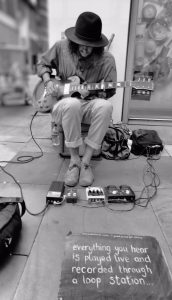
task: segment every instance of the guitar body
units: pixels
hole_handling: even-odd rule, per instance
[[[33,105],[36,110],[40,112],[45,113],[50,112],[54,105],[59,99],[58,98],[58,94],[59,93],[55,92],[51,95],[47,95],[46,93],[46,89],[42,80],[40,80],[35,87],[35,88],[33,92]],[[63,83],[59,80],[58,80],[54,77],[51,78],[51,79],[56,86],[63,86]]]
[[[149,90],[153,90],[154,85],[152,81],[139,80],[135,81],[121,82],[104,82],[96,83],[80,84],[80,79],[76,76],[74,76],[69,78],[69,80],[65,81],[66,82],[56,79],[58,78],[52,77],[51,78],[55,86],[55,89],[53,93],[54,94],[48,95],[46,89],[42,80],[39,81],[35,87],[33,94],[33,105],[36,110],[42,113],[47,113],[51,111],[55,103],[63,97],[67,97],[71,96],[74,92],[77,92],[82,90],[86,90],[91,91],[100,90],[113,89],[119,87],[131,87],[137,89]],[[60,94],[62,94],[63,95],[59,98],[58,94],[59,96],[58,90],[60,90]]]

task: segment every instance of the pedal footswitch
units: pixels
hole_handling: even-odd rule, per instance
[[[109,203],[122,203],[131,202],[135,202],[135,194],[133,190],[132,190],[130,186],[126,185],[122,185],[118,187],[113,185],[110,185],[106,187],[106,191],[108,202]]]
[[[65,192],[65,199],[67,203],[77,203],[78,197],[77,193],[77,189],[75,188],[67,188],[67,190]]]

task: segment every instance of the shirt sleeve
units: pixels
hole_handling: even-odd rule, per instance
[[[57,43],[53,45],[50,49],[41,56],[40,59],[37,64],[37,73],[39,77],[42,77],[44,73],[47,73],[51,74],[52,73],[52,69],[56,69],[57,73],[58,73],[59,62],[58,51],[59,46],[60,46],[58,42]]]
[[[117,81],[117,76],[116,63],[114,58],[112,54],[108,52],[107,51],[104,55],[104,57],[102,58],[100,63],[98,63],[97,68],[94,70],[99,74],[98,77],[98,82],[101,82],[103,79],[104,81],[105,82],[111,82],[116,83]],[[111,98],[115,93],[116,95],[116,88],[112,88],[114,89],[108,89],[104,91],[98,91],[90,92],[90,97],[93,98],[102,98],[107,99]]]
[[[104,62],[104,65],[103,69],[104,73],[103,80],[106,82],[112,82],[116,83],[117,81],[117,76],[116,63],[114,58],[111,53],[107,53],[107,58]],[[105,99],[109,99],[111,97],[115,94],[116,94],[116,88],[112,88],[114,89],[107,89],[105,92],[103,91],[105,98]]]

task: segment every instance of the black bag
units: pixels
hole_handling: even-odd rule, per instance
[[[163,149],[163,145],[162,141],[159,136],[157,132],[154,130],[139,129],[133,131],[131,137],[132,142],[131,151],[134,155],[142,155],[148,157],[150,156],[159,154]]]
[[[25,203],[23,199],[15,197],[0,197],[0,261],[4,261],[2,260],[9,254],[11,254],[11,252],[17,241],[22,227],[22,222],[21,217],[24,215],[25,211]],[[21,205],[21,213],[20,210],[19,205]]]
[[[128,158],[130,154],[130,150],[128,146],[128,139],[130,135],[128,128],[125,128],[125,130],[122,126],[118,125],[113,125],[109,127],[107,131],[102,144],[101,155],[105,158],[111,160],[123,160]]]

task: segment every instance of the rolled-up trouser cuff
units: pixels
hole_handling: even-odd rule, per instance
[[[96,150],[99,150],[101,147],[101,145],[97,144],[92,141],[88,139],[88,138],[87,136],[84,140],[85,144],[86,144],[92,148]]]
[[[82,145],[83,141],[81,137],[80,139],[76,140],[77,141],[69,142],[65,141],[65,143],[66,147],[71,148],[76,148]]]

